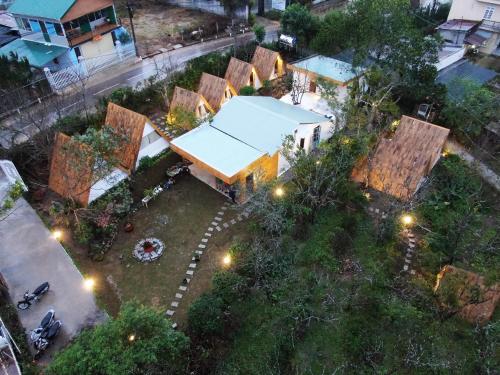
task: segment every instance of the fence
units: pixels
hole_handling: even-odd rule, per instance
[[[86,59],[80,58],[79,63],[57,71],[52,73],[48,68],[43,69],[51,86],[54,91],[58,92],[73,84],[80,83],[98,72],[102,71],[121,63],[132,60],[135,56],[135,48],[132,42],[122,47],[118,41],[117,43],[116,50],[111,53],[92,58]]]
[[[216,14],[221,15],[226,15],[224,8],[218,0],[166,0],[167,4],[175,5],[181,7],[193,9],[199,9],[207,12]],[[247,8],[246,6],[239,9],[235,12],[236,18],[242,18],[247,19],[248,14],[247,12]]]

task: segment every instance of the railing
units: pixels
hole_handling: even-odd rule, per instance
[[[483,20],[480,26],[482,28],[486,28],[495,31],[500,31],[500,22],[493,21],[489,20]]]
[[[83,42],[91,39],[102,34],[112,30],[120,26],[116,23],[105,23],[98,26],[94,26],[91,30],[86,32],[82,32],[81,29],[76,29],[66,30],[67,39],[68,39],[70,46],[74,46]]]

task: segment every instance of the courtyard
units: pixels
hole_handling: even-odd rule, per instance
[[[189,175],[178,179],[171,190],[164,191],[148,203],[148,207],[142,207],[129,215],[127,222],[133,223],[134,229],[130,233],[120,230],[113,245],[101,262],[92,261],[87,255],[85,250],[74,244],[67,249],[83,273],[95,281],[95,292],[99,303],[112,315],[116,315],[122,303],[133,299],[164,312],[172,308],[172,301],[178,301],[173,319],[180,324],[184,322],[189,304],[204,292],[210,289],[213,272],[223,267],[222,259],[234,242],[244,239],[245,233],[245,223],[238,207],[229,204],[225,197],[193,177]],[[139,262],[133,255],[134,248],[139,241],[146,238],[156,238],[164,244],[164,250],[161,256],[152,262]],[[193,271],[194,275],[187,275],[188,270]],[[190,283],[182,282],[185,278],[189,279]],[[194,269],[189,266],[193,264],[197,265]],[[186,290],[178,290],[181,285]],[[183,296],[178,299],[179,291]],[[201,250],[203,255],[196,254]]]

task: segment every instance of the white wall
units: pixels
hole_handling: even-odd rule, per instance
[[[110,189],[115,186],[121,181],[129,177],[127,174],[121,170],[116,167],[111,173],[111,174],[104,178],[98,181],[91,187],[89,195],[89,204],[104,194]]]
[[[144,138],[153,133],[155,133],[159,135],[153,127],[148,123],[145,124],[143,135],[143,140],[140,151],[139,151],[136,164],[136,168],[138,167],[141,159],[146,156],[153,157],[157,155],[169,147],[169,143],[163,137],[159,136],[153,143],[143,144],[148,142]]]
[[[491,18],[491,21],[500,22],[500,1],[496,0],[453,0],[451,8],[448,16],[448,20],[456,19],[460,19],[476,21],[480,21],[483,19],[485,11],[487,7],[494,7],[495,9]]]

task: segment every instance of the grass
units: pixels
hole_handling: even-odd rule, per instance
[[[163,310],[169,308],[201,239],[226,199],[216,191],[191,176],[186,176],[179,179],[172,190],[163,192],[154,200],[149,202],[149,207],[140,209],[127,219],[134,224],[134,229],[131,234],[120,231],[114,244],[102,262],[94,262],[89,259],[84,251],[78,251],[73,245],[69,251],[82,272],[96,280],[96,294],[99,300],[112,315],[116,315],[122,303],[133,299],[150,306]],[[245,235],[244,224],[238,224],[220,233],[216,232],[208,243],[204,255],[199,263],[192,283],[180,306],[179,313],[182,321],[187,304],[210,287],[211,274],[221,265],[219,260],[235,238],[241,238]],[[138,241],[146,237],[157,237],[165,243],[165,250],[160,259],[151,263],[139,263],[132,255],[133,248]],[[236,215],[231,207],[226,212],[223,220],[228,220]]]

